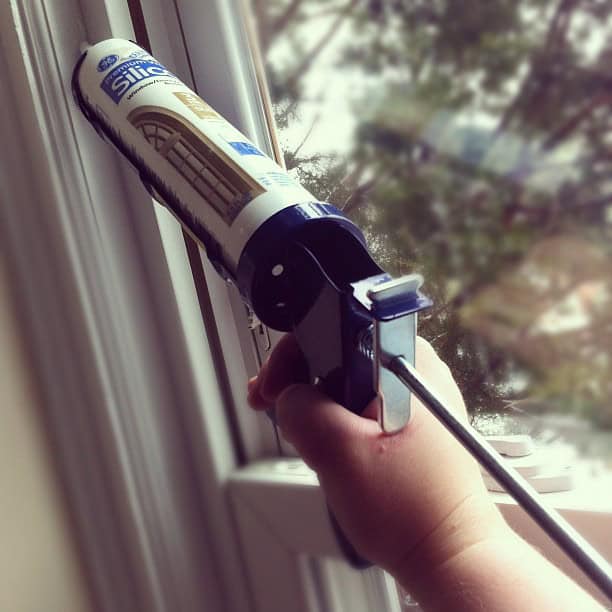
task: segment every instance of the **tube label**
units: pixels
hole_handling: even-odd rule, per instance
[[[222,248],[228,270],[235,271],[242,249],[254,231],[271,216],[286,207],[316,199],[271,159],[147,52],[129,41],[111,39],[89,47],[78,76],[78,83],[84,101],[101,122],[105,123],[175,197],[181,208],[173,211],[178,218],[195,218]]]

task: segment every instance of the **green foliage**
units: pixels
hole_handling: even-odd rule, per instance
[[[586,415],[610,427],[612,423],[612,364],[608,354],[612,341],[610,266],[612,255],[612,78],[610,72],[612,49],[609,3],[592,0],[423,0],[367,1],[282,0],[255,3],[266,49],[273,99],[281,129],[298,120],[300,105],[306,100],[305,83],[323,49],[336,44],[336,70],[359,70],[370,88],[353,110],[360,119],[353,146],[344,157],[301,155],[299,150],[287,152],[287,164],[311,192],[340,206],[365,230],[371,249],[384,267],[397,274],[415,270],[423,273],[436,306],[421,318],[421,333],[430,338],[454,372],[472,410],[500,410],[517,395],[517,380],[527,381],[520,394],[552,402],[557,409]],[[597,298],[585,290],[576,294],[587,322],[580,331],[558,331],[555,342],[538,332],[541,318],[587,279],[598,287]],[[532,268],[545,243],[561,250],[586,243],[604,258],[600,275],[591,275],[579,249],[573,261],[559,256],[555,267],[540,266],[534,278],[515,274]],[[275,44],[282,40],[287,50],[281,59],[273,59]],[[555,284],[561,276],[573,282],[560,293]],[[547,350],[524,351],[531,341],[541,343]],[[349,36],[337,37],[340,22],[349,28]],[[531,280],[548,289],[528,293]],[[515,304],[510,296],[524,291],[527,297]]]

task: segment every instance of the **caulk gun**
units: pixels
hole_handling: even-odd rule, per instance
[[[152,196],[169,210],[204,249],[215,269],[228,281],[234,284],[261,323],[275,330],[294,332],[306,359],[311,381],[347,409],[360,414],[375,396],[379,398],[379,420],[382,430],[391,436],[409,423],[411,391],[577,564],[605,594],[612,598],[612,576],[609,565],[558,513],[545,507],[536,492],[473,430],[456,418],[413,367],[418,312],[432,304],[420,290],[423,278],[415,274],[393,279],[373,261],[361,230],[334,206],[321,202],[142,48],[127,40],[109,39],[87,48],[76,65],[72,81],[73,92],[80,109],[93,126],[132,163]]]

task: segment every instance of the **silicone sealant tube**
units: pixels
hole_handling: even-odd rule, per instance
[[[110,38],[86,48],[73,73],[73,93],[84,114],[102,135],[113,142],[137,169],[152,194],[170,210],[206,250],[209,258],[224,277],[235,282],[260,319],[277,329],[289,329],[288,319],[272,312],[275,305],[268,304],[264,294],[270,294],[270,275],[278,276],[279,265],[289,245],[303,235],[307,224],[312,236],[312,221],[317,221],[317,233],[322,236],[321,224],[343,230],[331,234],[365,245],[362,232],[332,205],[320,202],[282,168],[146,51],[130,41]],[[317,249],[341,247],[337,242]],[[257,294],[261,303],[257,309]]]

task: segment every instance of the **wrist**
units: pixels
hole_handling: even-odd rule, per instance
[[[514,536],[514,532],[508,526],[494,504],[486,493],[476,493],[467,497],[459,503],[437,527],[430,533],[405,557],[389,571],[408,591],[413,590],[413,586],[427,584],[440,570],[463,556],[470,550],[480,546],[489,541],[496,541]]]
[[[488,532],[486,536],[456,552],[442,563],[432,567],[418,577],[413,572],[402,586],[426,609],[433,612],[450,610],[483,610],[502,612],[552,610],[580,610],[584,612],[603,612],[604,608],[587,593],[524,541],[506,525]]]

